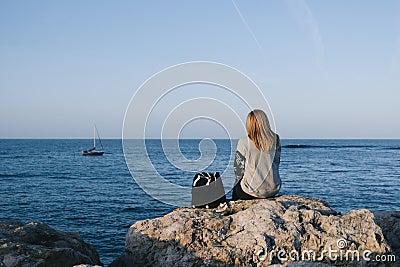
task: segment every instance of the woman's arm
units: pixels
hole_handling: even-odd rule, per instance
[[[276,145],[275,149],[277,150],[275,150],[274,163],[275,163],[279,165],[280,164],[280,160],[281,150],[280,138],[278,134],[276,134]]]
[[[234,165],[234,169],[236,180],[235,184],[236,183],[238,183],[243,177],[245,169],[245,162],[246,160],[244,156],[238,151],[236,151]]]

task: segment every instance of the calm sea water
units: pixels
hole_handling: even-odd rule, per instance
[[[121,140],[102,140],[106,154],[101,157],[84,157],[79,154],[81,150],[90,147],[92,140],[0,140],[0,220],[42,221],[59,230],[79,232],[83,238],[97,249],[103,262],[107,265],[123,251],[125,235],[130,225],[139,220],[161,216],[169,212],[174,208],[150,197],[134,182],[126,165],[122,150]],[[400,140],[282,140],[281,173],[283,184],[281,194],[296,194],[307,196],[322,197],[336,210],[346,212],[352,209],[367,208],[373,210],[400,210]],[[187,186],[191,184],[193,173],[189,171],[182,171],[168,161],[164,154],[159,140],[147,140],[146,144],[152,161],[158,172],[172,182]],[[233,179],[232,158],[234,151],[229,140],[216,140],[216,156],[208,171],[226,171],[222,178],[228,182]],[[184,157],[190,160],[200,158],[199,140],[180,140],[180,148]],[[150,174],[145,171],[134,174],[139,177]]]

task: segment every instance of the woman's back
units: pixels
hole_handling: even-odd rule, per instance
[[[276,133],[275,138],[275,145],[268,150],[260,151],[255,145],[253,141],[249,138],[243,138],[238,141],[237,150],[236,161],[243,161],[242,165],[244,168],[243,176],[240,182],[241,187],[244,192],[254,197],[263,198],[271,197],[277,194],[281,187],[281,181],[279,173],[280,155],[281,150],[279,137]],[[237,166],[240,162],[235,162]]]
[[[249,112],[246,121],[246,127],[247,137],[239,140],[237,147],[236,155],[234,164],[234,168],[236,177],[236,183],[233,192],[233,199],[241,199],[264,198],[272,197],[278,193],[281,187],[281,181],[279,173],[280,156],[281,148],[279,135],[272,130],[267,116],[264,111],[258,109]]]

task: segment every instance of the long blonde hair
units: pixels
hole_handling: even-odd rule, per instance
[[[261,151],[267,151],[274,147],[276,140],[276,134],[271,130],[269,121],[267,116],[263,110],[255,109],[248,114],[246,122],[246,129],[248,137],[252,140],[257,149]]]

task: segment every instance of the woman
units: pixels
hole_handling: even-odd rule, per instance
[[[255,109],[248,114],[246,124],[247,138],[241,138],[238,142],[234,165],[236,180],[233,190],[233,200],[242,199],[266,198],[275,196],[279,191],[281,187],[281,181],[279,173],[280,154],[281,150],[279,135],[273,132],[270,127],[269,121],[265,113],[261,110]]]

